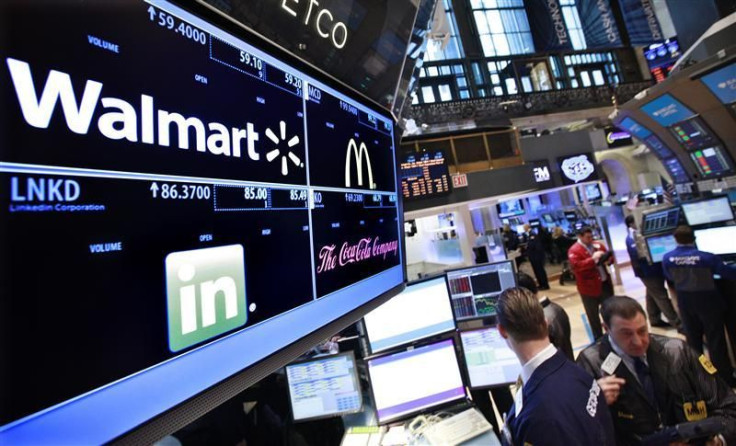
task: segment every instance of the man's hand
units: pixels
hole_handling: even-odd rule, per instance
[[[593,260],[597,263],[600,259],[604,253],[603,251],[595,251],[592,255]]]
[[[615,375],[611,375],[598,379],[597,381],[603,393],[606,400],[606,405],[611,405],[616,402],[619,396],[621,388],[626,382],[625,379],[616,377]]]
[[[707,441],[705,445],[708,446],[723,446],[723,443],[722,438],[720,435],[712,438]]]

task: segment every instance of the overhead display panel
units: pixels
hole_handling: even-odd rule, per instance
[[[450,194],[450,184],[451,182],[447,160],[443,152],[434,150],[417,153],[411,153],[404,156],[400,165],[400,171],[402,195],[404,199],[410,199]]]
[[[419,2],[404,0],[377,2],[370,0],[352,0],[348,2],[337,0],[284,0],[280,1],[264,0],[203,0],[208,4],[245,26],[259,33],[283,48],[370,97],[386,107],[390,107],[397,89],[407,49],[417,14]]]
[[[402,263],[393,120],[365,98],[297,68],[298,60],[273,57],[273,48],[229,34],[202,18],[165,1],[120,0],[115,2],[33,3],[21,1],[1,2],[0,11],[3,33],[0,43],[0,99],[2,103],[0,159],[0,349],[3,353],[0,377],[0,443],[48,444],[61,437],[76,443],[105,443],[293,343],[405,281]]]
[[[718,139],[705,123],[700,117],[695,116],[672,125],[669,129],[671,133],[685,149],[692,150],[706,147],[721,143]]]
[[[643,126],[633,119],[629,117],[626,117],[617,125],[639,139],[643,140],[647,137],[652,134],[650,130]]]
[[[644,139],[645,145],[657,155],[661,158],[668,158],[674,156],[673,152],[666,146],[664,144],[656,135],[653,134]]]
[[[728,65],[702,77],[701,80],[723,104],[731,104],[736,103],[736,63],[732,63]]]
[[[700,175],[704,178],[709,178],[731,173],[733,170],[733,164],[728,154],[719,146],[710,147],[696,150],[690,153],[691,158]]]
[[[695,115],[695,113],[679,101],[669,94],[665,94],[641,107],[642,112],[643,111],[663,127],[667,127],[678,122],[683,121]]]
[[[674,156],[668,147],[655,135],[648,129],[630,117],[626,117],[617,125],[628,132],[640,140],[660,158],[668,158]]]
[[[690,179],[684,168],[677,158],[673,157],[668,159],[662,160],[665,167],[670,174],[672,178],[675,183],[685,183],[690,181]]]

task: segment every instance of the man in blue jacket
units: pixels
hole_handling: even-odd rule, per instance
[[[680,319],[675,310],[665,287],[665,278],[660,264],[649,264],[647,257],[640,257],[637,247],[637,240],[639,236],[634,216],[629,214],[625,220],[628,232],[626,239],[626,245],[634,275],[640,279],[646,288],[646,308],[650,323],[654,327],[665,327],[669,325],[660,318],[663,313],[673,327],[680,329],[681,324]]]
[[[522,371],[514,402],[505,418],[502,436],[504,445],[530,446],[539,445],[582,446],[613,446],[615,442],[612,420],[603,393],[594,378],[570,361],[550,343],[543,309],[530,291],[523,288],[511,288],[502,293],[497,304],[498,330],[522,363]]]
[[[714,254],[700,251],[695,247],[695,236],[690,226],[680,226],[673,232],[678,247],[663,256],[663,268],[665,276],[673,283],[677,293],[680,312],[688,343],[697,352],[703,354],[703,344],[702,339],[704,334],[711,360],[725,381],[733,387],[736,383],[733,376],[733,370],[728,356],[724,328],[724,315],[726,311],[726,302],[717,290],[713,275],[717,274],[726,279],[736,280],[736,269],[729,267]]]

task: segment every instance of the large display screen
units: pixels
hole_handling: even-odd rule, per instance
[[[460,332],[467,373],[471,388],[485,388],[498,386],[515,382],[521,372],[521,365],[518,359],[505,340],[501,336],[496,327],[490,327],[477,330]]]
[[[663,159],[669,158],[674,156],[670,149],[666,146],[664,144],[657,136],[652,134],[644,139],[645,145],[651,150],[659,157]]]
[[[354,356],[352,352],[318,358],[288,365],[285,369],[293,418],[298,421],[336,416],[360,411],[362,407],[362,395]]]
[[[0,245],[0,349],[3,353],[0,377],[0,443],[54,443],[60,437],[76,443],[103,443],[237,373],[403,282],[393,121],[353,95],[294,68],[298,61],[283,61],[168,2],[123,0],[114,2],[1,2],[0,87],[3,114],[0,123]]]
[[[725,152],[721,146],[714,146],[696,150],[690,153],[690,157],[698,171],[703,178],[707,178],[721,175],[729,173],[733,171],[733,165],[729,155]]]
[[[371,387],[373,394],[378,423],[382,424],[399,419],[455,401],[463,400],[467,397],[458,361],[453,340],[449,339],[410,350],[391,354],[373,359],[367,361]]]
[[[485,264],[448,271],[447,277],[454,313],[456,320],[463,320],[494,316],[498,313],[496,309],[499,295],[505,290],[516,286],[516,276],[512,261],[503,261],[495,263]]]
[[[414,153],[405,156],[400,165],[400,171],[402,195],[405,199],[419,198],[440,195],[444,195],[450,192],[450,186],[451,182],[447,162],[443,152],[439,151],[434,151],[430,152]]]
[[[672,125],[669,130],[672,134],[685,149],[692,150],[714,145],[719,143],[718,139],[710,130],[703,120],[696,116]]]
[[[643,52],[651,73],[657,83],[663,82],[668,76],[674,65],[682,54],[680,50],[679,43],[675,37],[661,42],[649,45]]]
[[[621,128],[627,131],[627,132],[641,140],[643,140],[647,137],[652,134],[651,131],[630,117],[626,117],[620,123],[616,124]]]
[[[681,207],[689,225],[693,226],[730,221],[734,219],[733,210],[730,203],[729,197],[724,195],[712,198],[705,199],[682,204]]]
[[[599,180],[599,176],[596,167],[596,162],[592,153],[584,153],[582,154],[557,158],[558,167],[561,174],[563,184],[568,185],[573,185],[582,182]]]
[[[668,159],[662,160],[665,167],[670,174],[672,178],[675,183],[685,183],[690,181],[690,178],[684,168],[680,162],[676,157],[673,157]]]
[[[642,110],[659,124],[665,127],[669,126],[692,117],[695,113],[679,101],[669,94],[664,94],[641,107]]]
[[[648,237],[645,239],[652,263],[661,263],[665,254],[673,250],[678,246],[673,234],[669,234],[666,234]]]
[[[444,274],[443,276],[409,284],[402,293],[398,294],[382,305],[364,316],[364,322],[371,352],[375,353],[456,329]]]
[[[736,254],[736,226],[724,226],[693,231],[696,238],[696,245],[699,250],[712,253],[718,255],[732,255]]]
[[[732,63],[728,65],[702,77],[701,80],[723,104],[731,104],[736,102],[736,63]]]

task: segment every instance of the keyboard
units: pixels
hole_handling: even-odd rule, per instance
[[[428,427],[424,433],[424,437],[431,445],[435,446],[456,445],[482,434],[492,429],[492,426],[478,410],[471,408]]]

